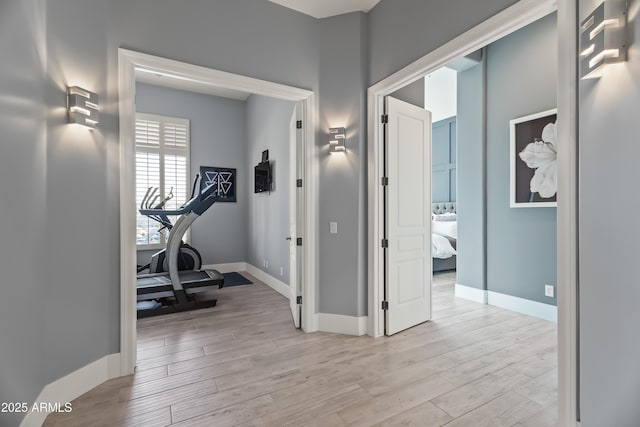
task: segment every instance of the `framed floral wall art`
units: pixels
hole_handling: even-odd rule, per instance
[[[510,207],[514,208],[527,207],[557,207],[557,148],[556,131],[557,109],[553,109],[510,120]]]

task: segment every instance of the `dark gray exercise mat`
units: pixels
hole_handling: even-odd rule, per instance
[[[252,282],[241,274],[237,272],[232,272],[228,273],[223,273],[224,279],[224,287],[252,284]]]

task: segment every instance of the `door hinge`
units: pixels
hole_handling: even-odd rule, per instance
[[[382,248],[388,248],[388,239],[382,239],[381,244]]]
[[[302,239],[303,238],[299,237],[296,240],[297,247],[298,246],[302,246],[303,242],[302,244]]]
[[[296,129],[302,129],[302,120],[297,120],[296,123]]]
[[[303,186],[303,180],[301,179],[297,179],[296,182],[296,187],[298,188],[302,188]]]
[[[382,302],[381,306],[382,310],[388,310],[388,301],[382,301]]]
[[[389,118],[387,114],[385,114],[381,116],[381,123],[386,124],[388,123],[388,118]]]
[[[296,299],[296,303],[298,304],[302,304],[302,296],[297,296]]]
[[[389,185],[389,181],[388,177],[382,177],[381,180],[381,185],[383,186],[387,186]]]

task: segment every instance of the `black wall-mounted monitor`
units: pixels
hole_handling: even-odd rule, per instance
[[[268,161],[262,162],[255,166],[255,181],[254,193],[260,193],[270,191],[272,182],[271,169],[270,165]]]

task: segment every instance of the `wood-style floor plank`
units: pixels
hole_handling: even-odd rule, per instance
[[[557,325],[494,307],[454,297],[455,274],[445,273],[434,277],[433,298],[433,320],[386,338],[355,337],[326,333],[306,334],[293,328],[288,301],[279,294],[249,275],[254,284],[225,288],[217,292],[218,305],[212,308],[145,319],[138,322],[138,366],[135,375],[111,380],[75,400],[72,413],[49,415],[45,426],[245,426],[423,426],[472,427],[552,426],[556,422],[557,398]]]

